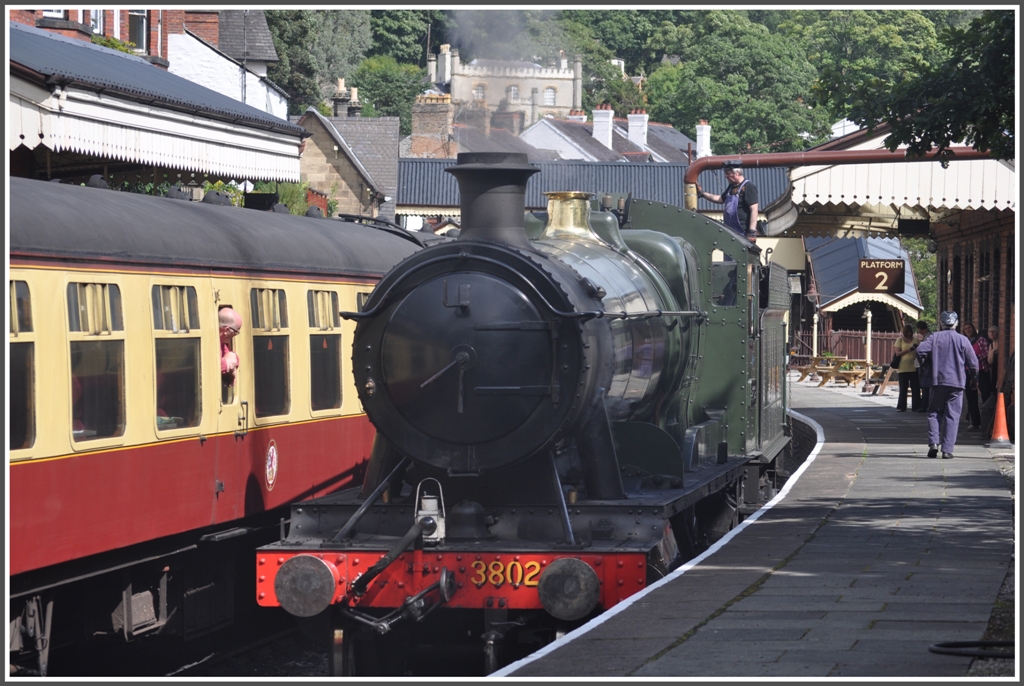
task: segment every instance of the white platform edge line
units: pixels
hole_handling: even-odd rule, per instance
[[[811,426],[816,432],[816,445],[800,467],[790,477],[774,498],[748,517],[735,528],[697,557],[689,561],[658,581],[626,599],[592,620],[528,656],[510,664],[492,673],[488,677],[503,677],[584,635],[656,589],[671,582],[699,564],[722,548],[734,537],[787,496],[791,488],[815,459],[824,443],[824,430],[818,423],[806,416],[788,409],[788,415]]]

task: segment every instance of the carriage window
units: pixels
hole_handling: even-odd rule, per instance
[[[69,283],[67,289],[69,328],[73,335],[70,344],[70,355],[72,379],[72,429],[75,442],[123,435],[125,426],[123,321],[119,288],[115,284]]]
[[[341,407],[341,339],[338,295],[334,292],[310,290],[307,294],[307,304],[310,330],[310,372],[311,406],[313,410],[333,409]]]
[[[357,311],[361,312],[364,311],[366,305],[370,297],[370,292],[358,292],[357,295]]]
[[[288,318],[286,294],[282,289],[254,288],[250,292],[253,339],[254,389],[255,416],[259,417],[288,414],[290,408],[288,355],[289,338],[287,334]]]
[[[718,306],[735,306],[737,297],[737,263],[728,255],[723,254],[719,249],[712,252],[711,276],[712,280],[712,302]]]
[[[30,449],[34,443],[35,433],[34,389],[34,348],[31,304],[28,286],[25,281],[10,281],[10,302],[11,310],[9,338],[9,352],[10,362],[9,383],[10,407],[8,419],[9,429],[9,450]]]
[[[196,291],[194,287],[154,285],[152,289],[152,297],[155,343],[156,378],[156,420],[158,430],[198,426],[201,418],[199,317]]]

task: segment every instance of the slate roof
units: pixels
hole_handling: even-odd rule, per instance
[[[898,239],[869,237],[858,238],[807,237],[804,241],[821,298],[820,305],[824,307],[858,290],[859,259],[903,259],[907,267],[904,293],[892,295],[920,310],[922,306],[909,256]]]
[[[46,87],[71,82],[78,86],[118,95],[128,99],[235,123],[240,122],[253,126],[305,137],[309,135],[305,129],[152,65],[143,58],[10,21],[9,45],[11,65],[19,65],[44,77]],[[24,78],[32,78],[31,73],[21,73]]]
[[[457,142],[459,152],[511,152],[527,154],[530,161],[555,160],[560,159],[554,151],[538,149],[529,144],[505,130],[492,128],[488,137],[484,135],[483,131],[476,127],[462,124],[455,124],[451,133]]]
[[[326,118],[315,109],[310,106],[298,121],[301,123],[311,116],[322,126],[365,180],[374,192],[380,193],[384,192],[375,181],[368,170],[364,166],[355,152],[331,121]]]
[[[374,118],[370,117],[360,117],[328,118],[330,122],[345,139],[366,170],[370,173],[384,195],[392,198],[378,207],[380,216],[390,220],[394,220],[397,194],[399,145],[400,137],[399,129],[400,123],[399,116]]]
[[[670,125],[661,123],[648,123],[648,147],[671,162],[678,162],[685,163],[689,161],[687,151],[689,146],[695,153],[697,146],[696,142]]]
[[[593,137],[593,124],[589,122],[577,122],[553,118],[546,118],[542,120],[571,140],[576,147],[600,161],[612,162],[627,159],[632,162],[647,162],[649,157],[648,153],[632,143],[624,136],[613,128],[612,142],[614,146],[610,150]]]
[[[218,48],[226,54],[240,61],[253,60],[268,62],[279,62],[280,60],[273,43],[273,39],[263,10],[219,10]]]
[[[629,193],[647,200],[684,207],[683,178],[688,165],[671,163],[633,164],[626,162],[591,162],[571,161],[544,161],[533,163],[541,171],[530,178],[527,185],[526,206],[534,209],[546,207],[546,198],[541,194],[546,191],[575,190],[596,193]],[[435,159],[401,158],[399,162],[399,176],[397,202],[399,206],[432,207],[459,207],[458,188],[454,178],[443,170],[456,164],[455,159]],[[761,204],[765,208],[788,197],[788,178],[786,170],[781,168],[756,168],[747,170],[752,181],[758,183],[762,198]],[[722,170],[702,172],[700,179],[706,188],[714,187],[716,174],[722,186],[726,185]],[[722,206],[701,200],[698,205],[698,211],[721,211]]]

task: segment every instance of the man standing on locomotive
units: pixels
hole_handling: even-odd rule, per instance
[[[725,205],[723,212],[723,223],[753,242],[757,237],[757,227],[759,200],[757,188],[752,182],[744,179],[744,174],[741,167],[727,167],[724,173],[729,185],[720,195],[705,193],[699,183],[695,184],[698,197],[702,197],[712,202]]]
[[[959,319],[956,312],[946,310],[940,314],[940,325],[942,329],[921,342],[916,349],[930,387],[929,405],[927,411],[929,442],[928,458],[937,458],[941,444],[942,459],[954,458],[953,449],[956,442],[965,389],[970,387],[977,375],[979,366],[977,357],[968,338],[955,331]]]

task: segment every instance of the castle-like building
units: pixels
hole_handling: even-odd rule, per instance
[[[557,65],[543,66],[530,62],[512,62],[482,59],[476,59],[467,64],[460,63],[459,51],[443,43],[438,54],[428,56],[428,76],[438,94],[447,94],[456,106],[485,109],[490,112],[522,112],[526,127],[546,116],[565,118],[571,111],[582,108],[582,59],[577,55],[571,69],[563,50]]]

